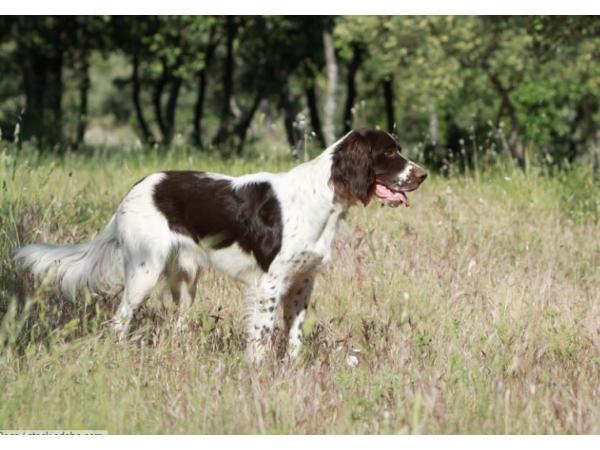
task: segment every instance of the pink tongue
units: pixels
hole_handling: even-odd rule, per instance
[[[375,187],[375,195],[380,198],[396,204],[403,203],[408,205],[408,200],[406,196],[403,192],[396,192],[391,190],[384,185],[379,183],[377,183]]]

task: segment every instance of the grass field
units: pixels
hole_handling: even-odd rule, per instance
[[[180,337],[172,334],[174,314],[170,296],[159,290],[137,316],[135,336],[127,344],[116,344],[107,321],[117,305],[114,299],[86,299],[75,305],[61,300],[44,287],[33,292],[22,285],[9,256],[14,247],[34,241],[69,243],[91,239],[104,226],[124,192],[143,175],[163,168],[196,168],[237,174],[260,170],[284,170],[295,164],[287,158],[222,161],[181,150],[167,156],[115,153],[47,158],[13,148],[0,150],[0,429],[101,429],[119,433],[600,433],[600,190],[584,167],[551,177],[532,169],[528,174],[507,167],[449,178],[432,175],[418,192],[411,194],[411,208],[387,209],[374,204],[352,210],[336,244],[334,262],[318,279],[306,326],[305,350],[297,363],[271,358],[259,367],[248,367],[243,358],[242,290],[235,283],[209,271],[201,280],[190,332]]]

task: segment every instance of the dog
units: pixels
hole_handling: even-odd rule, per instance
[[[350,207],[357,204],[367,205],[374,197],[390,206],[409,205],[406,193],[417,189],[428,175],[423,168],[403,156],[398,142],[387,132],[374,129],[357,129],[350,132],[314,159],[283,173],[257,173],[234,177],[216,173],[189,171],[164,171],[149,175],[136,183],[123,198],[104,231],[89,243],[69,246],[34,244],[19,248],[14,255],[15,260],[37,277],[52,276],[65,296],[73,297],[83,289],[97,294],[121,287],[122,298],[114,319],[114,327],[119,339],[126,339],[131,317],[161,278],[166,278],[174,300],[180,309],[176,327],[184,327],[186,314],[193,302],[201,269],[212,266],[246,285],[247,293],[247,357],[257,362],[265,355],[275,323],[275,312],[282,305],[290,357],[297,357],[302,343],[302,327],[317,272],[330,262],[333,242],[339,224]]]

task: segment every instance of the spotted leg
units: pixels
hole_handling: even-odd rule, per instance
[[[170,279],[170,287],[174,302],[178,305],[179,313],[176,325],[176,331],[183,331],[187,329],[187,325],[188,313],[194,301],[196,293],[196,289],[199,275],[199,270],[191,274],[183,272],[179,273],[176,278]]]
[[[178,255],[172,260],[169,268],[168,279],[173,299],[179,309],[179,315],[176,326],[176,331],[184,331],[187,327],[187,315],[195,299],[198,280],[200,271],[195,251],[190,251],[187,249],[180,249]]]
[[[284,300],[284,314],[285,328],[288,339],[288,343],[287,352],[290,357],[295,358],[298,356],[302,345],[302,326],[306,316],[310,298],[314,283],[314,276],[307,276],[298,284],[292,288]]]
[[[247,297],[248,316],[247,317],[247,334],[248,340],[247,345],[246,356],[250,361],[257,362],[261,360],[264,356],[271,343],[271,338],[275,323],[275,317],[278,305],[286,291],[285,277],[269,273],[263,275],[256,285],[252,285],[248,288]]]

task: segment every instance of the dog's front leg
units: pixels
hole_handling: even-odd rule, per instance
[[[247,294],[247,305],[248,309],[247,326],[247,343],[246,356],[250,361],[257,362],[263,359],[268,348],[270,348],[272,332],[274,328],[277,309],[286,291],[285,278],[269,273],[263,275],[256,284],[249,286]]]
[[[303,333],[302,328],[306,316],[309,303],[314,284],[315,276],[320,266],[327,263],[330,253],[330,249],[322,245],[331,245],[331,240],[325,240],[324,243],[317,243],[320,251],[305,250],[297,253],[290,261],[292,265],[290,272],[294,274],[294,283],[288,291],[283,300],[285,330],[288,338],[287,353],[291,358],[297,358],[301,350]]]
[[[284,299],[284,314],[285,328],[288,339],[287,353],[292,358],[296,358],[299,354],[302,344],[302,326],[305,320],[314,282],[314,275],[307,275],[301,282],[294,286]]]

